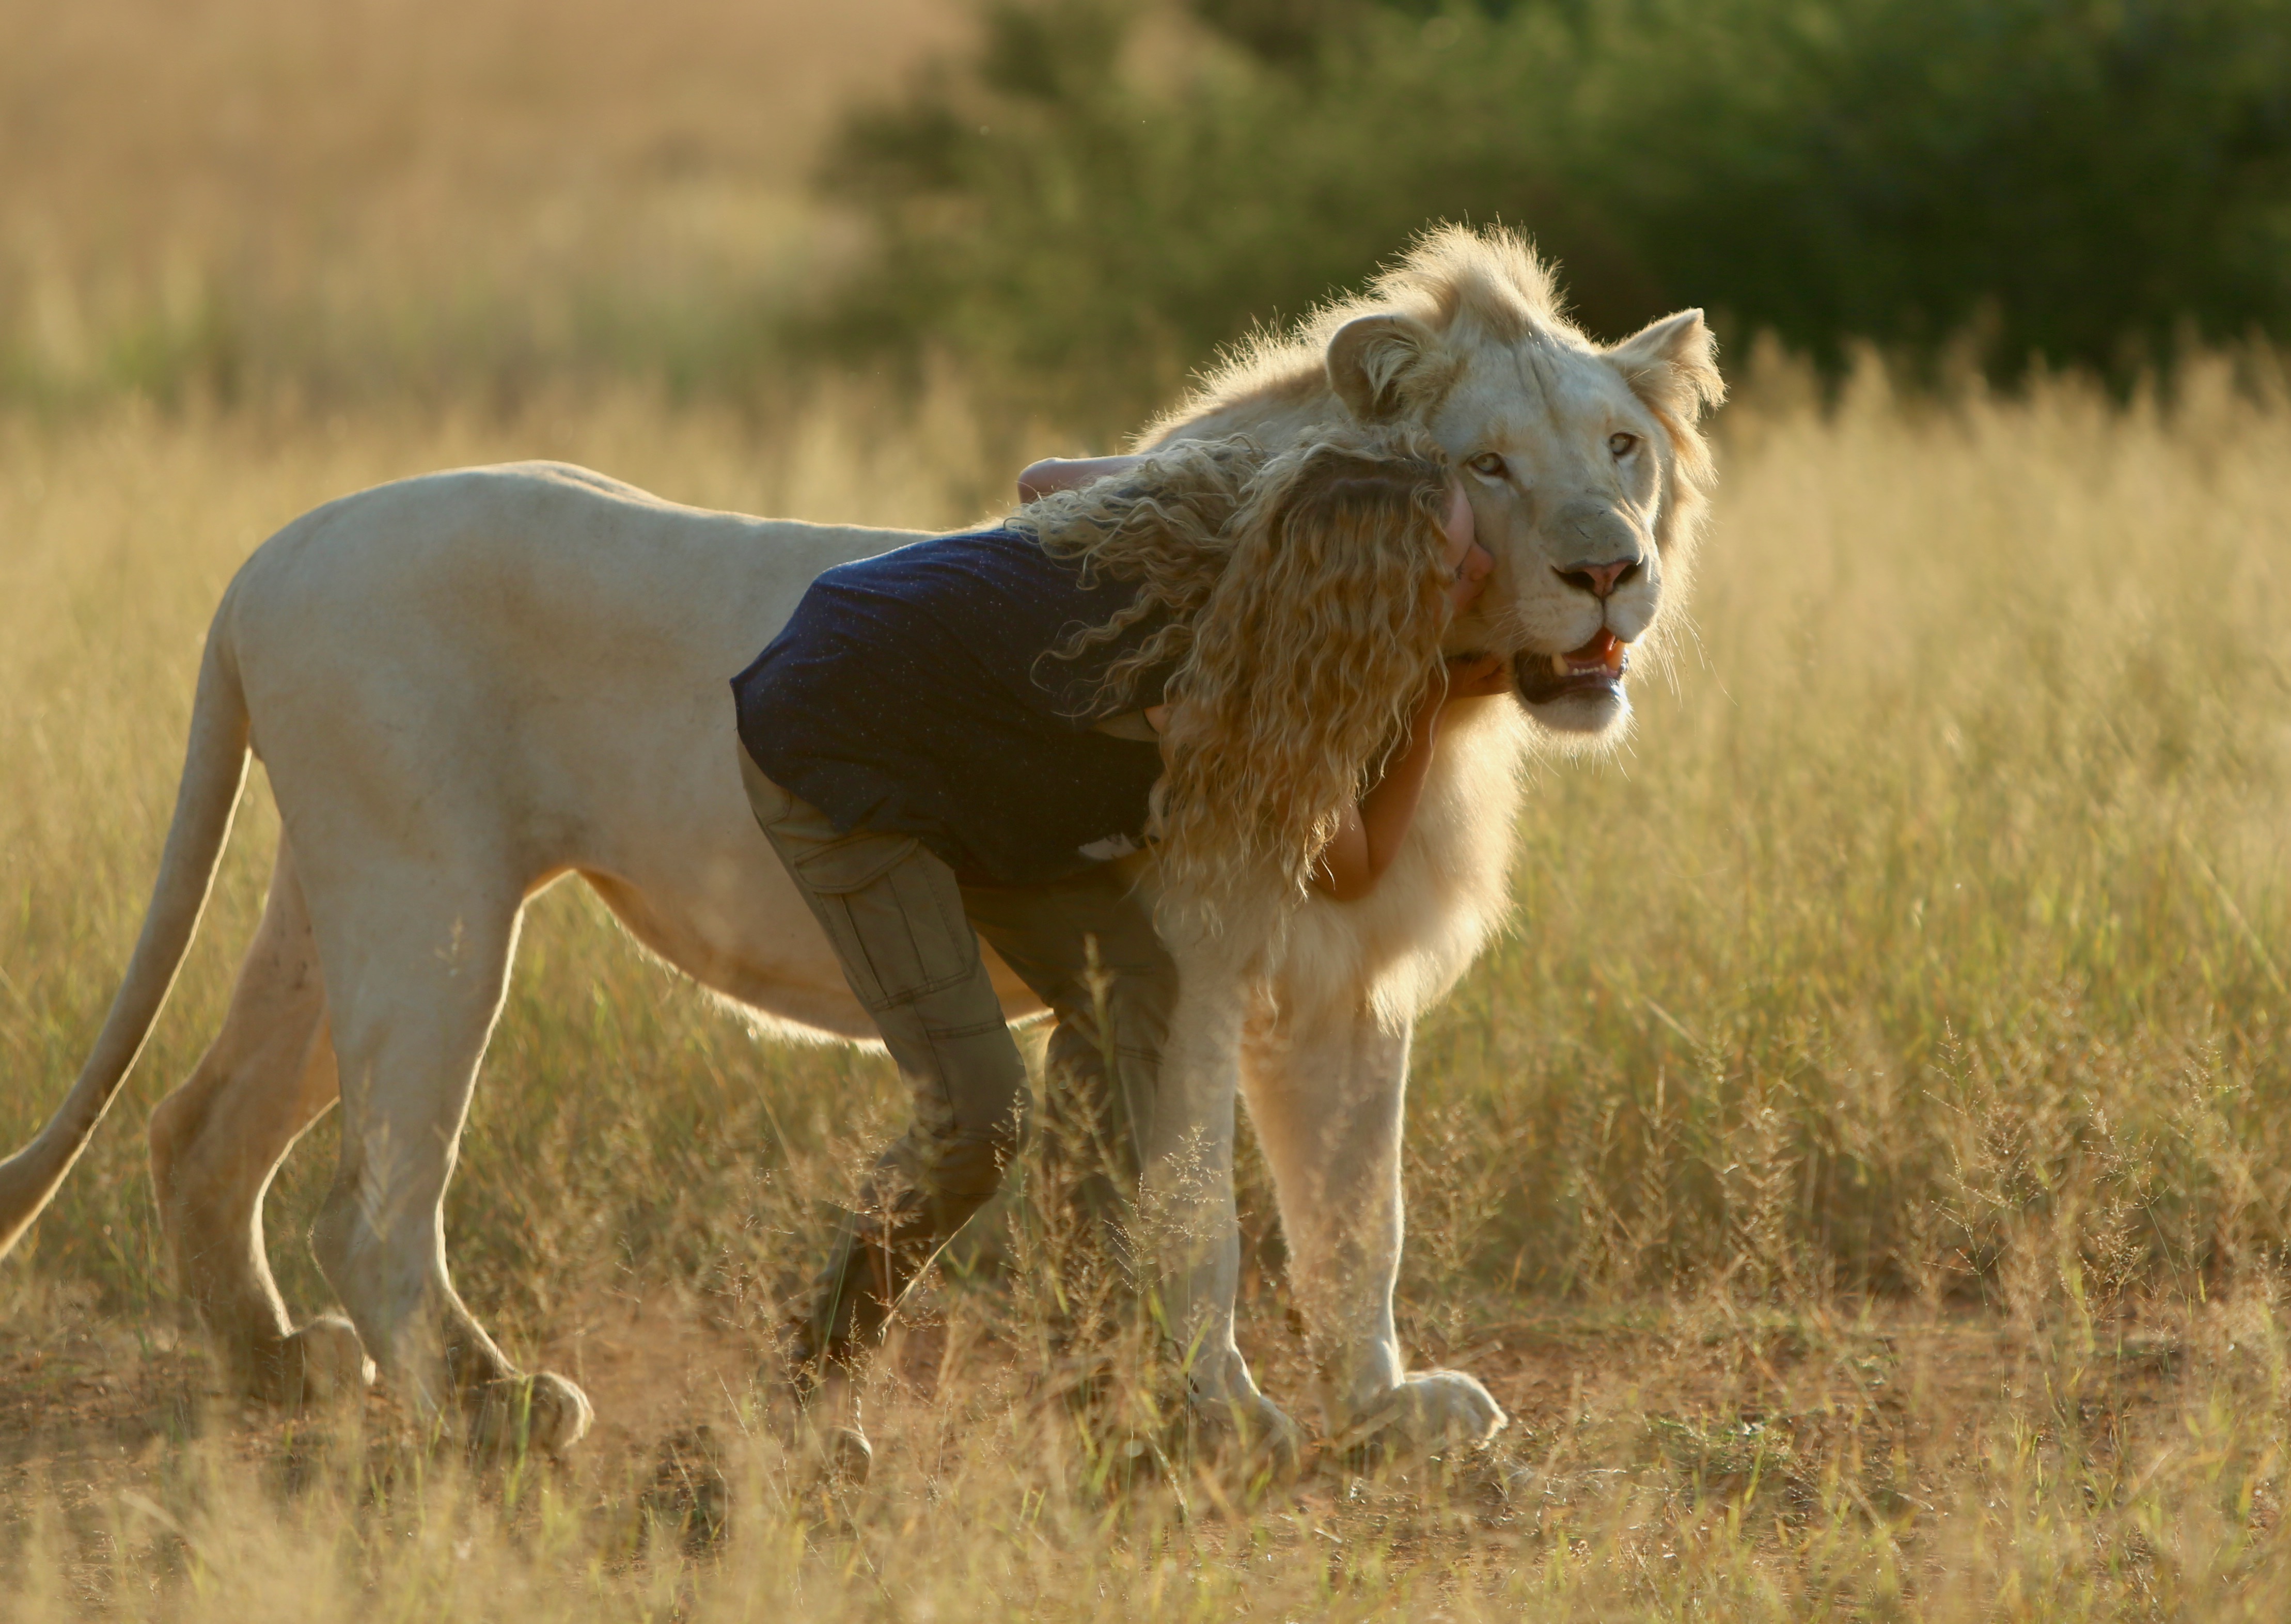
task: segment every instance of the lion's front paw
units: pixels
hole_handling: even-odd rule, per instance
[[[1190,1406],[1198,1439],[1213,1453],[1229,1462],[1242,1465],[1252,1477],[1266,1472],[1274,1481],[1288,1481],[1298,1473],[1305,1455],[1306,1435],[1294,1421],[1258,1392],[1234,1396],[1194,1396]]]
[[[1356,1451],[1433,1453],[1454,1446],[1475,1447],[1486,1443],[1509,1422],[1504,1411],[1477,1379],[1460,1371],[1434,1371],[1410,1374],[1379,1397],[1361,1407],[1351,1422],[1330,1438],[1330,1449],[1342,1454]]]
[[[326,1404],[364,1393],[375,1379],[375,1365],[366,1356],[358,1332],[347,1319],[332,1314],[316,1317],[284,1340],[279,1360],[293,1402],[298,1405]]]
[[[476,1392],[470,1437],[472,1446],[479,1454],[520,1454],[529,1451],[554,1457],[561,1456],[587,1433],[593,1419],[592,1408],[580,1387],[559,1376],[544,1371],[488,1382]]]

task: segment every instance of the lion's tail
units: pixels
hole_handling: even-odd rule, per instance
[[[250,723],[230,638],[228,599],[211,629],[198,679],[186,759],[173,817],[140,938],[89,1059],[59,1109],[30,1145],[0,1164],[0,1257],[9,1252],[52,1196],[89,1141],[148,1040],[196,932],[235,815],[246,770]]]

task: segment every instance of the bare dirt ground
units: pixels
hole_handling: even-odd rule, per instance
[[[1999,1426],[2077,1432],[2086,1458],[2125,1459],[2217,1378],[2233,1331],[2158,1314],[2064,1341],[1983,1311],[1756,1312],[1708,1301],[1616,1309],[1549,1307],[1491,1324],[1442,1358],[1483,1379],[1513,1419],[1477,1481],[1491,1513],[1536,1515],[1650,1472],[1691,1482],[1698,1492],[1738,1498],[1763,1475],[1783,1498],[1813,1495],[1821,1474],[1850,1465],[1883,1494],[1882,1510],[1927,1507],[1993,1445]],[[0,1501],[44,1499],[66,1512],[135,1488],[195,1438],[218,1443],[256,1472],[288,1466],[311,1421],[246,1404],[221,1391],[195,1336],[178,1327],[52,1302],[0,1355]],[[767,1337],[727,1324],[689,1294],[663,1290],[598,1298],[566,1317],[568,1328],[535,1350],[536,1363],[573,1376],[595,1403],[597,1427],[561,1470],[598,1494],[647,1475],[680,1439],[753,1421],[772,1363]],[[957,1309],[901,1330],[876,1400],[893,1415],[938,1403],[943,1387],[1026,1384],[1025,1360]],[[1302,1353],[1275,1326],[1250,1350],[1271,1391],[1303,1392]],[[1307,1502],[1355,1492],[1350,1465],[1322,1455],[1295,1490]],[[365,1399],[364,1433],[382,1437],[407,1423],[396,1401],[378,1389]]]

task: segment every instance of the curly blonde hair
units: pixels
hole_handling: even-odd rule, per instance
[[[1317,858],[1404,738],[1408,717],[1440,667],[1440,645],[1451,615],[1443,528],[1452,474],[1443,452],[1420,428],[1320,428],[1272,455],[1245,439],[1172,446],[1128,473],[1033,504],[1012,520],[1053,554],[1079,560],[1085,575],[1137,582],[1137,597],[1113,620],[1070,637],[1051,656],[1072,659],[1155,616],[1164,623],[1103,673],[1093,715],[1119,708],[1146,671],[1172,663],[1153,827],[1170,899],[1212,921],[1236,901],[1303,896]]]

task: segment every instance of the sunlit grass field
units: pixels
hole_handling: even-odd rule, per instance
[[[0,1282],[0,1615],[19,1620],[985,1618],[2280,1619],[2291,1604],[2291,1551],[2280,1525],[2291,1385],[2283,1248],[2291,1206],[2286,969],[2291,959],[2291,398],[2261,366],[2199,367],[2125,408],[2067,382],[2011,400],[1897,401],[1869,366],[1828,407],[1783,364],[1765,363],[1722,420],[1724,495],[1668,667],[1636,674],[1636,731],[1610,757],[1541,763],[1521,833],[1516,928],[1419,1034],[1403,1333],[1415,1357],[1476,1370],[1515,1417],[1490,1456],[1357,1475],[1334,1458],[1257,1500],[1198,1462],[1115,1471],[1046,1337],[1023,1220],[911,1315],[872,1405],[880,1466],[864,1492],[823,1497],[784,1451],[760,1371],[779,1295],[808,1262],[815,1203],[839,1192],[897,1103],[880,1058],[765,1043],[638,952],[571,886],[536,904],[448,1208],[462,1289],[511,1350],[588,1383],[599,1430],[567,1466],[469,1467],[377,1397],[359,1414],[282,1419],[220,1399],[172,1302],[142,1164],[141,1120],[212,1033],[259,904],[273,824],[258,780],[186,977],[111,1122]],[[977,517],[999,469],[953,395],[896,430],[859,397],[828,394],[766,427],[625,391],[543,397],[510,414],[109,409],[0,430],[0,1140],[26,1138],[68,1085],[133,941],[170,806],[204,623],[237,562],[271,529],[317,502],[389,476],[503,456],[567,456],[697,504],[943,527]],[[1244,1337],[1275,1394],[1311,1415],[1262,1173],[1245,1172],[1251,1249]],[[332,1150],[325,1122],[293,1157],[271,1198],[271,1254],[298,1314],[329,1306],[301,1239]]]
[[[602,0],[76,0],[69,5],[0,3],[0,398],[51,408],[129,388],[160,396],[292,392],[310,402],[384,398],[517,398],[567,373],[708,380],[720,388],[753,370],[779,308],[849,258],[851,231],[805,189],[823,132],[850,98],[888,95],[922,56],[965,38],[973,25],[965,0],[653,0],[639,8]]]

